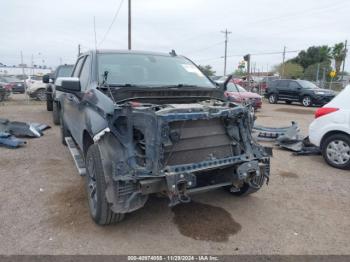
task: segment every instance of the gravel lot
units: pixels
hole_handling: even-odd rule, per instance
[[[0,105],[0,117],[13,120],[49,123],[53,128],[46,131],[42,138],[27,140],[28,144],[23,148],[15,150],[0,148],[0,254],[194,254],[350,254],[350,172],[333,169],[326,165],[320,156],[309,156],[295,157],[289,152],[275,149],[272,161],[272,171],[270,184],[257,193],[245,198],[236,198],[221,189],[195,196],[193,204],[177,206],[173,210],[167,207],[167,199],[152,197],[144,208],[127,216],[123,222],[113,226],[101,227],[94,224],[89,216],[83,178],[78,175],[67,148],[60,144],[60,129],[53,125],[51,116],[43,103],[32,102],[28,103],[19,100]],[[293,119],[298,122],[305,135],[315,109],[307,109],[296,105],[288,106],[284,104],[274,105],[264,104],[258,119],[259,124],[275,126],[288,126]]]

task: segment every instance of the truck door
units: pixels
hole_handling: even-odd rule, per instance
[[[70,93],[65,93],[63,97],[63,117],[64,121],[68,128],[73,138],[77,141],[79,133],[79,128],[77,124],[78,120],[77,119],[76,106],[80,103],[80,99],[75,95]],[[83,56],[78,59],[78,60],[74,68],[72,75],[72,77],[77,77],[79,78],[81,73],[84,62],[87,56]]]

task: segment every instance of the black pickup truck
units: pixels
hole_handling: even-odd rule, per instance
[[[55,90],[55,80],[60,77],[70,77],[73,69],[73,65],[69,65],[65,64],[66,65],[61,65],[57,67],[55,71],[51,74],[44,75],[43,78],[43,82],[47,84],[46,91],[46,99],[47,111],[52,111],[53,120],[54,124],[59,125],[59,118],[60,120],[59,114],[60,110],[59,97],[61,92]]]
[[[86,185],[91,216],[97,224],[108,224],[122,220],[125,214],[143,207],[150,194],[161,193],[169,196],[170,206],[191,201],[189,195],[217,188],[226,188],[232,195],[241,196],[258,191],[269,178],[270,165],[269,156],[265,149],[254,141],[251,134],[254,120],[254,116],[250,107],[243,107],[225,100],[224,89],[216,85],[208,78],[188,59],[173,52],[168,54],[148,52],[95,50],[80,55],[74,67],[72,77],[56,79],[56,89],[65,92],[60,96],[62,143],[70,145],[75,144],[81,154],[80,160],[85,164]]]

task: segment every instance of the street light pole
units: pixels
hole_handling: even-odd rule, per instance
[[[128,49],[131,50],[131,0],[128,0]]]

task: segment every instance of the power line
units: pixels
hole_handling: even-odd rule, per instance
[[[222,44],[225,42],[223,41],[219,41],[221,42],[218,42],[209,46],[199,49],[193,50],[195,51],[191,51],[183,52],[184,53],[192,53],[190,54],[201,52],[212,48]]]
[[[250,23],[248,23],[248,25],[261,24],[272,22],[277,19],[280,23],[281,20],[287,21],[293,19],[295,19],[295,17],[302,16],[306,14],[310,14],[322,12],[326,11],[329,12],[330,8],[332,9],[336,9],[340,6],[344,5],[344,1],[339,1],[335,3],[334,3],[331,5],[327,4],[327,5],[316,8],[301,10],[302,11],[295,13],[297,12],[282,15],[280,16],[272,17],[264,19],[254,21]]]
[[[113,17],[112,21],[103,37],[98,46],[99,46],[104,42],[108,35],[119,14],[120,11],[123,3],[124,1],[125,0],[121,0],[121,1]]]

